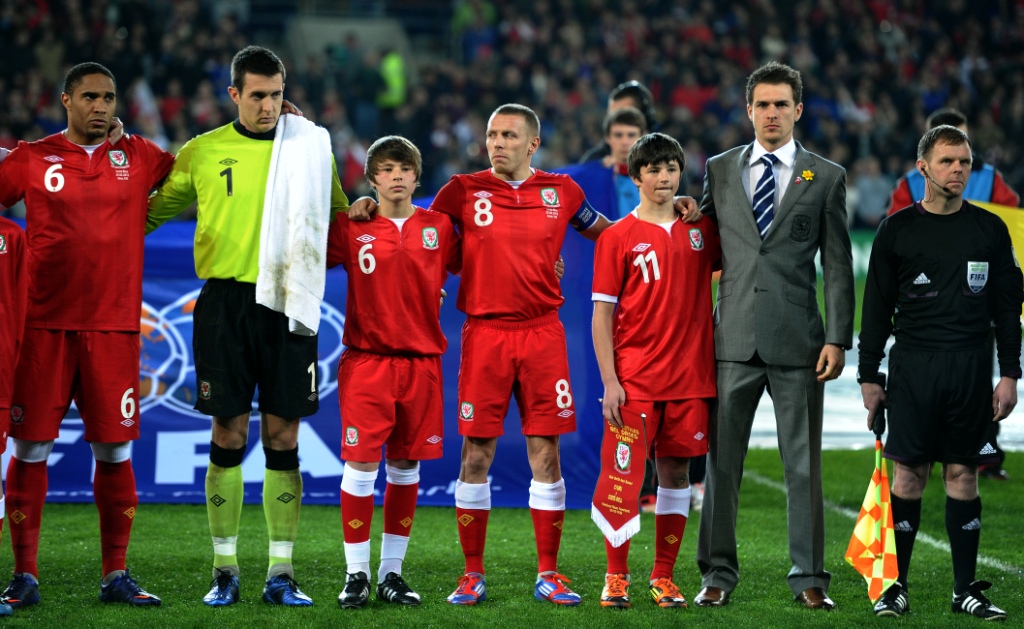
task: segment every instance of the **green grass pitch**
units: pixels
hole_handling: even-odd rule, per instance
[[[982,621],[949,613],[952,577],[948,552],[918,540],[911,572],[911,613],[896,622],[882,622],[871,614],[864,580],[842,560],[854,523],[850,513],[859,510],[873,466],[873,449],[826,452],[824,457],[827,530],[826,566],[834,575],[830,592],[838,607],[831,613],[805,611],[793,602],[784,578],[789,568],[781,465],[776,450],[752,450],[748,456],[738,530],[742,580],[724,609],[659,609],[649,600],[645,585],[652,561],[653,516],[646,516],[631,551],[633,609],[607,610],[598,606],[605,565],[602,538],[584,510],[568,512],[559,566],[584,598],[581,607],[561,609],[532,599],[536,555],[528,509],[496,509],[491,516],[487,552],[488,600],[474,608],[457,608],[444,603],[463,567],[452,508],[423,508],[418,513],[403,575],[425,598],[420,608],[399,608],[374,600],[363,610],[339,610],[335,599],[343,586],[344,561],[338,508],[305,507],[295,557],[298,583],[316,601],[313,608],[285,609],[266,605],[260,599],[266,567],[266,531],[261,507],[245,507],[239,546],[242,574],[242,602],[230,608],[209,609],[199,602],[209,586],[212,553],[203,506],[142,504],[138,512],[128,564],[143,587],[163,598],[163,607],[137,610],[97,602],[100,568],[96,511],[92,505],[51,504],[46,507],[40,550],[41,603],[1,622],[9,626],[62,627],[331,627],[645,627],[689,625],[728,627],[846,627],[898,625],[904,627],[973,627]],[[990,597],[1018,624],[1024,616],[1024,547],[1019,534],[1024,508],[1019,492],[1024,479],[1024,454],[1010,453],[1006,466],[1014,479],[1005,483],[982,479],[984,510],[979,577],[994,582]],[[691,601],[701,585],[694,559],[698,514],[689,520],[675,579]],[[935,471],[925,496],[921,531],[938,542],[945,542],[941,480]],[[382,521],[379,510],[373,521],[374,571]],[[10,546],[6,539],[0,554],[1,566],[11,566]]]

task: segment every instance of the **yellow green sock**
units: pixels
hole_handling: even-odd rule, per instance
[[[290,470],[265,470],[263,498],[264,511],[269,533],[269,555],[268,578],[282,573],[293,577],[292,564],[292,547],[297,536],[302,492],[302,477],[298,468]]]
[[[241,466],[222,467],[210,462],[206,477],[206,502],[211,535],[213,539],[214,551],[214,568],[228,569],[235,574],[238,570],[238,564],[236,548],[243,497],[243,484]]]

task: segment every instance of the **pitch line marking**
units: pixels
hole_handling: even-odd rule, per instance
[[[979,564],[1018,576],[1024,575],[1024,569],[1015,565],[1006,563],[979,553],[978,558]],[[748,471],[744,473],[744,478],[748,478],[757,484],[774,489],[786,495],[786,488],[784,484],[756,473]],[[947,553],[951,550],[949,544],[919,530],[915,540],[924,543],[936,549]],[[827,499],[823,502],[827,508],[848,518],[855,521],[860,512],[851,510]]]

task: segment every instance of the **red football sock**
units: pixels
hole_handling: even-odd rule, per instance
[[[341,516],[344,542],[350,544],[364,543],[370,541],[370,527],[374,510],[374,498],[372,492],[369,496],[359,497],[342,490],[341,495]]]
[[[384,497],[384,526],[383,533],[398,536],[409,537],[413,523],[418,499],[418,484],[397,485],[387,482]]]
[[[629,574],[628,561],[628,557],[630,546],[630,540],[628,540],[618,547],[615,547],[605,538],[605,545],[607,561],[607,574]]]
[[[126,569],[126,554],[130,539],[132,526],[138,503],[135,476],[130,459],[117,463],[97,461],[94,479],[94,497],[99,513],[102,562],[103,576],[107,575],[114,571],[122,571]]]
[[[655,542],[655,560],[651,575],[651,580],[662,578],[672,578],[679,550],[686,526],[687,517],[679,514],[660,514],[655,516],[656,537]]]
[[[465,573],[474,572],[484,575],[483,557],[486,539],[489,510],[481,509],[465,509],[456,507],[460,543],[465,557]]]
[[[11,534],[14,559],[14,573],[28,573],[38,578],[37,560],[40,529],[43,509],[48,487],[47,461],[27,463],[12,457],[8,466],[7,477],[6,495],[11,523]]]
[[[538,557],[538,573],[557,572],[557,561],[564,520],[564,510],[545,510],[530,508],[534,527]]]

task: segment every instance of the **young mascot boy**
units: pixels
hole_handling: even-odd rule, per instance
[[[411,199],[421,173],[421,155],[413,144],[400,136],[388,136],[373,142],[367,153],[365,176],[377,193],[380,210],[367,221],[356,222],[341,214],[331,228],[328,244],[328,267],[341,264],[349,274],[344,343],[347,348],[339,362],[338,387],[343,433],[341,456],[346,462],[341,487],[341,509],[348,578],[338,600],[341,608],[362,608],[369,600],[370,525],[374,508],[374,491],[382,450],[386,446],[387,484],[384,499],[384,530],[376,593],[381,601],[407,605],[419,605],[421,596],[407,585],[401,574],[418,498],[419,461],[442,457],[443,417],[441,356],[448,346],[439,322],[441,291],[449,272],[458,273],[461,263],[459,239],[448,216],[413,206]]]
[[[715,380],[711,293],[711,272],[721,264],[717,227],[706,216],[694,223],[683,223],[673,209],[673,200],[686,160],[679,142],[664,134],[653,133],[640,138],[629,152],[628,170],[640,193],[640,206],[601,234],[595,250],[593,339],[604,385],[603,414],[606,421],[601,457],[602,473],[594,496],[592,517],[606,537],[607,573],[600,605],[628,609],[630,574],[628,566],[629,539],[639,531],[639,494],[647,449],[653,447],[659,480],[655,522],[655,555],[649,590],[655,603],[662,607],[686,607],[686,601],[673,581],[673,572],[689,511],[688,458],[707,454],[709,399],[715,397]]]

